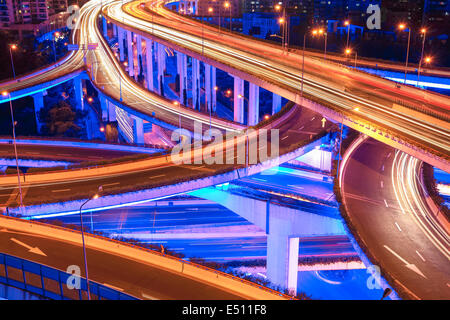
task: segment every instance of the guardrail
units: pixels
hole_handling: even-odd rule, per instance
[[[192,278],[217,286],[228,289],[244,296],[254,297],[261,296],[265,299],[295,300],[295,298],[258,284],[226,273],[176,257],[136,245],[90,233],[86,231],[85,238],[88,244],[95,248],[103,247],[102,251],[107,252],[109,248],[113,254],[121,254],[127,257],[132,257],[132,253],[128,252],[128,249],[134,249],[150,254],[159,261],[152,261],[156,265],[163,264],[166,269],[186,274],[186,277]],[[53,238],[58,238],[58,232],[69,233],[76,234],[76,238],[81,242],[81,231],[43,223],[35,221],[25,220],[14,217],[6,216],[0,216],[0,219],[6,219],[13,223],[19,224],[23,224],[28,227],[35,233],[44,233],[47,235],[51,234]],[[38,227],[54,229],[54,232],[43,231],[39,231]],[[141,254],[139,254],[140,262],[149,260]],[[98,241],[111,245],[107,248],[98,243]],[[70,242],[75,240],[65,237]],[[243,290],[250,291],[245,294]],[[97,240],[97,243],[89,239]],[[89,280],[90,285],[92,280]],[[0,270],[0,277],[2,275]]]
[[[8,254],[0,253],[0,283],[1,283],[25,290],[53,300],[80,300],[87,299],[87,289],[86,280],[80,276],[80,289],[69,289],[66,285],[68,278],[72,275],[54,268],[16,257]],[[89,280],[89,286],[92,300],[137,300],[137,298]]]

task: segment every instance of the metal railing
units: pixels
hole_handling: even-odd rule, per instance
[[[0,253],[0,282],[41,296],[47,298],[54,300],[80,300],[87,299],[86,282],[84,278],[80,277],[80,289],[69,289],[67,282],[68,278],[74,275],[53,268],[3,253]],[[136,300],[136,298],[95,282],[89,280],[89,286],[91,294],[91,299],[96,300]]]

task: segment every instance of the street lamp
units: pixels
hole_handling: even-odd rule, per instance
[[[53,46],[54,60],[56,64],[56,51],[55,38],[57,38],[61,35],[60,34],[59,32],[55,32],[53,35],[52,39],[53,43]]]
[[[354,66],[356,69],[357,65],[357,52],[355,49],[355,55]],[[350,55],[352,52],[353,51],[349,48],[348,47],[345,51],[346,56],[347,55]]]
[[[407,72],[409,56],[410,44],[411,32],[411,28],[408,28],[408,41],[407,52],[405,66],[405,71],[404,84],[406,84]],[[402,31],[407,28],[405,24],[401,24],[397,27]]]
[[[348,49],[349,45],[349,40],[350,26],[350,22],[351,21],[347,20],[344,22],[344,26],[347,26],[347,39],[346,46]]]
[[[230,19],[230,32],[232,32],[232,21],[231,6],[230,2],[225,2],[224,5],[224,7],[229,9]]]
[[[419,63],[418,72],[417,83],[417,87],[419,84],[420,76],[422,61],[423,63],[424,46],[425,45],[426,35],[427,30],[424,27],[423,29],[422,27],[421,32],[423,36],[422,47],[421,53],[421,57]]]
[[[327,47],[327,32],[325,32],[322,28],[320,29],[316,29],[312,31],[313,36],[320,35],[318,36],[324,35],[324,59],[326,59]]]
[[[16,78],[14,64],[13,60],[12,51],[12,50],[16,50],[17,49],[17,45],[15,44],[10,44],[9,47],[10,56],[12,69],[13,73],[13,77],[15,81]]]
[[[282,45],[284,51],[284,48],[287,48],[288,36],[288,21],[286,17],[286,9],[287,8],[283,7],[283,12],[282,17],[280,17],[278,21],[281,24],[279,25],[283,25],[282,40]],[[282,6],[280,4],[276,4],[274,7],[275,11],[281,11]]]
[[[84,205],[86,205],[89,201],[97,199],[100,197],[100,194],[103,190],[102,186],[99,186],[98,191],[99,192],[89,198],[81,205],[79,210],[80,216],[80,221],[82,238],[83,254],[85,267],[86,281],[88,300],[90,300],[90,288],[89,284],[88,267],[87,262],[86,249],[84,235],[84,228],[82,214],[82,209]]]
[[[20,206],[23,207],[23,198],[21,184],[20,174],[18,162],[18,158],[16,141],[15,128],[15,122],[13,112],[12,102],[11,93],[6,91],[2,92],[3,97],[9,96],[10,110],[12,123],[13,141],[15,154],[16,162],[16,166],[18,178],[18,182],[20,199]]]

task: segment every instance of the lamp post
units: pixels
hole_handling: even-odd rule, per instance
[[[60,34],[59,32],[55,32],[53,35],[52,39],[53,43],[53,46],[54,60],[56,64],[57,59],[56,58],[56,51],[55,38],[57,38],[61,35]]]
[[[11,93],[6,91],[1,93],[3,97],[9,96],[10,109],[12,124],[13,140],[15,155],[16,163],[16,167],[18,178],[19,193],[20,199],[20,206],[23,207],[23,196],[22,192],[20,174],[18,162],[17,146],[16,142],[15,127],[15,122],[13,112],[12,102]]]
[[[17,45],[15,44],[10,44],[9,47],[10,56],[12,69],[13,73],[13,75],[14,81],[16,78],[14,64],[13,60],[12,51],[13,50],[17,49]]]
[[[230,19],[230,32],[232,32],[232,21],[231,6],[230,2],[225,2],[224,5],[224,7],[229,9]]]
[[[419,63],[418,72],[417,83],[417,87],[419,84],[420,76],[422,61],[423,63],[424,46],[425,45],[426,35],[427,30],[424,27],[423,29],[422,27],[421,32],[423,36],[422,47],[421,53],[421,57]]]
[[[302,66],[301,83],[301,97],[303,101],[303,97],[304,79],[304,69],[305,55],[306,37],[307,33],[305,31],[303,39],[302,61]]]
[[[408,39],[407,52],[405,66],[405,71],[404,84],[406,84],[407,72],[409,56],[410,44],[411,33],[411,29],[409,26],[408,31]],[[402,31],[406,28],[406,25],[405,24],[401,24],[397,27]]]
[[[94,199],[96,199],[100,197],[100,193],[103,189],[102,190],[102,186],[98,187],[99,192],[88,199],[81,205],[79,210],[82,239],[83,253],[84,263],[85,267],[86,281],[87,290],[88,300],[90,300],[90,288],[89,284],[88,267],[87,262],[86,249],[84,235],[84,228],[82,214],[82,208],[90,201]]]
[[[344,26],[347,26],[347,37],[346,48],[350,47],[349,46],[349,42],[350,26],[350,21],[346,20],[344,23]]]
[[[287,8],[283,7],[283,12],[282,16],[278,19],[278,22],[283,26],[282,37],[282,45],[284,51],[285,47],[287,50],[288,34],[288,21],[286,15],[286,9]],[[274,7],[275,11],[281,11],[282,6],[280,4],[276,4]]]
[[[319,35],[319,36],[324,35],[324,59],[326,59],[327,47],[327,32],[325,32],[322,28],[320,29],[315,29],[312,31],[312,35],[314,36]]]

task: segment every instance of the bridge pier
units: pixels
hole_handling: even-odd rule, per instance
[[[243,98],[239,98],[239,96],[244,96],[244,80],[236,76],[234,76],[234,121],[243,124],[244,122],[244,100]]]
[[[267,258],[266,262],[267,274],[267,278],[273,283],[283,288],[287,288],[290,292],[295,294],[297,291],[298,267],[299,245],[299,237],[290,237],[287,235],[274,233],[270,232],[267,237]]]
[[[117,26],[118,34],[119,53],[119,58],[122,63],[125,59],[125,30],[120,27]]]
[[[145,79],[146,77],[147,90],[152,91],[154,91],[153,69],[153,42],[151,39],[145,38],[146,52],[146,74]]]
[[[143,70],[142,51],[142,37],[141,35],[137,35],[136,38],[137,38],[136,42],[137,46],[137,59],[136,64],[138,68],[138,75],[142,75],[143,74]]]
[[[158,94],[162,96],[164,96],[164,80],[165,60],[165,46],[159,43],[157,43],[157,65],[158,77],[157,75],[158,83]]]
[[[112,29],[113,33],[113,37],[117,37],[118,36],[117,25],[113,24],[112,27],[113,25]]]
[[[191,58],[192,64],[192,107],[195,109],[199,110],[200,108],[200,61],[194,58]]]
[[[133,125],[133,142],[136,144],[144,144],[144,128],[143,119],[133,116],[132,115]]]
[[[100,102],[101,110],[102,121],[108,121],[108,103],[106,97],[101,93],[99,93],[98,98]]]
[[[82,110],[84,110],[84,102],[83,95],[84,97],[83,87],[82,78],[78,76],[79,77],[74,78],[73,81],[75,96],[76,104],[77,102],[77,107],[81,109]]]
[[[252,83],[249,83],[249,93],[248,114],[248,125],[251,126],[256,125],[259,121],[259,86],[256,85]]]
[[[116,106],[111,102],[107,100],[106,99],[107,104],[108,116],[108,121],[111,122],[117,121],[116,110]]]
[[[179,100],[180,104],[185,105],[187,105],[187,78],[186,80],[187,74],[187,56],[181,52],[177,52],[177,71],[179,82]]]
[[[282,107],[282,103],[281,105],[282,100],[281,96],[275,93],[273,93],[272,104],[272,115],[280,111]]]
[[[40,110],[44,107],[43,94],[43,92],[41,91],[33,95],[32,94],[34,105],[35,114],[36,124],[36,128],[38,133],[42,132],[41,131],[41,123],[39,119]]]
[[[108,40],[108,33],[107,22],[106,18],[102,16],[102,27],[103,35],[106,40]]]
[[[130,76],[134,78],[134,59],[133,40],[133,36],[131,31],[126,31],[127,43],[128,64],[128,72]]]

